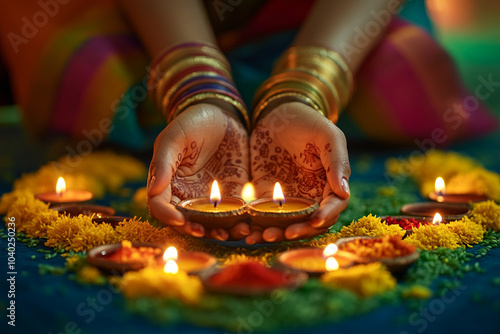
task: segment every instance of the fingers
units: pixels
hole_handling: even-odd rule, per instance
[[[169,185],[163,192],[153,197],[147,195],[147,202],[149,211],[153,217],[160,221],[163,224],[167,226],[181,226],[185,224],[185,218],[183,214],[179,211],[176,208],[171,202],[172,198],[171,193],[171,188]]]
[[[284,234],[287,240],[298,240],[305,239],[309,238],[326,233],[330,228],[314,228],[308,223],[299,223],[288,226]]]
[[[262,235],[263,240],[267,241],[268,242],[280,242],[284,240],[285,238],[285,231],[281,228],[275,227],[272,227],[265,229]]]
[[[228,239],[229,235],[228,231],[224,229],[213,229],[209,231],[208,236],[209,237],[217,240],[224,241]]]
[[[321,160],[327,174],[327,179],[332,190],[340,197],[346,199],[350,197],[350,191],[348,182],[351,172],[347,148],[347,143],[343,132],[331,122],[327,122],[322,124],[325,129],[321,129],[321,134],[318,138],[319,146],[322,151],[322,155]]]
[[[319,209],[313,214],[310,221],[310,225],[315,228],[330,226],[333,224],[332,221],[335,217],[337,217],[347,208],[349,201],[348,199],[344,199],[339,197],[335,194],[331,194],[325,198],[321,201]]]
[[[163,192],[170,184],[172,177],[176,171],[179,163],[183,158],[182,152],[185,145],[185,139],[181,130],[179,131],[177,123],[172,123],[162,131],[155,141],[153,155],[148,174],[148,183],[147,192],[148,196],[153,197]]]
[[[203,226],[199,224],[190,222],[186,222],[183,226],[170,226],[170,229],[171,228],[178,232],[182,234],[190,235],[196,237],[201,237],[205,236],[205,230]]]
[[[240,240],[251,234],[250,225],[244,222],[241,222],[229,229],[229,238],[232,240]]]

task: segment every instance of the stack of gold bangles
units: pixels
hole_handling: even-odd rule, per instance
[[[158,55],[152,62],[148,86],[150,97],[157,108],[162,111],[168,122],[170,122],[183,111],[190,106],[208,99],[215,99],[224,101],[235,107],[243,123],[249,130],[250,124],[247,110],[232,80],[230,66],[227,60],[220,50],[210,45],[199,43],[183,43],[175,46]]]
[[[285,51],[276,63],[271,77],[264,82],[258,89],[254,97],[252,122],[254,126],[265,111],[269,110],[285,99],[292,101],[299,101],[308,105],[335,123],[341,110],[346,106],[352,96],[354,85],[353,75],[344,59],[338,53],[326,48],[315,46],[294,46]]]

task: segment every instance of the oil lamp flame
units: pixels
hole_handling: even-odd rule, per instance
[[[433,219],[433,225],[439,225],[442,221],[442,216],[438,213],[436,213]]]
[[[435,192],[439,195],[444,195],[445,193],[445,189],[446,189],[444,180],[442,177],[438,177],[435,182]]]
[[[178,258],[178,253],[177,249],[173,246],[169,246],[165,251],[163,255],[163,259],[164,261],[173,260],[177,260]]]
[[[250,202],[254,200],[255,198],[255,191],[253,186],[252,183],[248,182],[244,185],[244,186],[242,190],[242,194],[241,196],[245,202]]]
[[[214,180],[212,186],[211,190],[210,201],[214,206],[214,208],[217,208],[217,206],[220,202],[221,200],[221,196],[218,184],[216,180]]]
[[[164,272],[168,274],[177,274],[178,272],[178,266],[175,260],[171,259],[169,259],[166,263],[164,267]]]
[[[326,261],[326,270],[329,271],[333,271],[339,269],[339,265],[337,261],[334,257],[329,257]]]
[[[278,183],[280,182],[276,182],[275,185],[273,195],[273,201],[276,203],[278,203],[280,208],[282,207],[284,202],[285,202],[285,198],[280,184]]]
[[[59,177],[57,181],[56,188],[56,192],[58,196],[62,196],[66,191],[66,185],[65,181],[63,177]]]
[[[337,253],[338,249],[337,245],[333,243],[331,243],[325,248],[323,252],[323,256],[327,258],[328,257],[332,256]]]

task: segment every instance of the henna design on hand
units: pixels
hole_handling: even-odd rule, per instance
[[[274,182],[279,180],[288,196],[312,198],[318,201],[322,199],[325,185],[327,181],[326,172],[321,163],[319,148],[312,143],[306,143],[303,149],[298,150],[293,147],[289,147],[290,151],[285,148],[271,136],[269,129],[265,128],[262,124],[258,124],[253,133],[252,160],[252,172],[256,186],[262,181]]]
[[[246,132],[243,127],[236,120],[226,115],[227,125],[223,139],[213,155],[202,165],[203,161],[199,161],[205,141],[198,145],[195,140],[190,144],[189,148],[185,148],[182,154],[179,154],[177,167],[181,166],[183,170],[183,176],[179,176],[179,172],[173,175],[172,180],[172,194],[180,199],[200,197],[206,197],[210,192],[210,188],[214,178],[220,182],[223,196],[236,195],[239,190],[248,179],[248,173],[247,158],[243,155],[248,154],[247,148],[248,138]]]

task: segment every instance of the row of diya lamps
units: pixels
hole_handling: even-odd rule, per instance
[[[236,197],[221,197],[217,182],[213,181],[210,197],[204,198],[187,199],[180,202],[177,207],[189,220],[214,228],[228,228],[249,218],[256,225],[285,227],[293,223],[306,221],[319,207],[317,202],[303,198],[285,198],[279,182],[275,184],[273,198],[248,199],[254,197],[253,188],[245,187],[242,196],[248,200]],[[164,272],[169,275],[176,275],[179,271],[193,275],[200,275],[204,282],[209,282],[210,277],[218,274],[216,267],[217,259],[208,253],[200,252],[177,251],[173,246],[165,250],[153,244],[123,243],[98,246],[88,252],[88,262],[108,273],[119,274],[129,270],[137,270],[151,264],[164,266]],[[330,244],[325,248],[302,248],[286,251],[277,257],[276,268],[265,269],[284,272],[287,279],[283,281],[283,287],[291,287],[304,282],[310,275],[315,276],[361,263],[367,263],[366,259],[361,260],[353,254],[339,249],[338,245],[351,241],[341,239],[334,244]],[[488,197],[475,194],[446,194],[443,178],[437,178],[434,192],[428,196],[435,202],[414,203],[405,205],[401,208],[402,216],[382,217],[385,221],[393,223],[412,221],[427,225],[431,223],[435,225],[458,219],[470,212],[470,203],[484,200]],[[96,223],[107,222],[114,226],[127,218],[114,216],[114,210],[108,207],[83,203],[93,198],[92,193],[82,190],[65,190],[64,179],[59,178],[55,191],[36,195],[37,199],[56,204],[50,207],[60,212],[74,216],[81,214],[91,215]],[[405,269],[420,257],[416,248],[413,253],[404,255],[400,258],[380,259],[391,271],[397,272]],[[231,292],[244,294],[260,292],[246,287],[237,290],[231,289],[231,284],[224,284],[223,290],[228,288]],[[404,229],[412,230],[406,226],[400,224]]]

